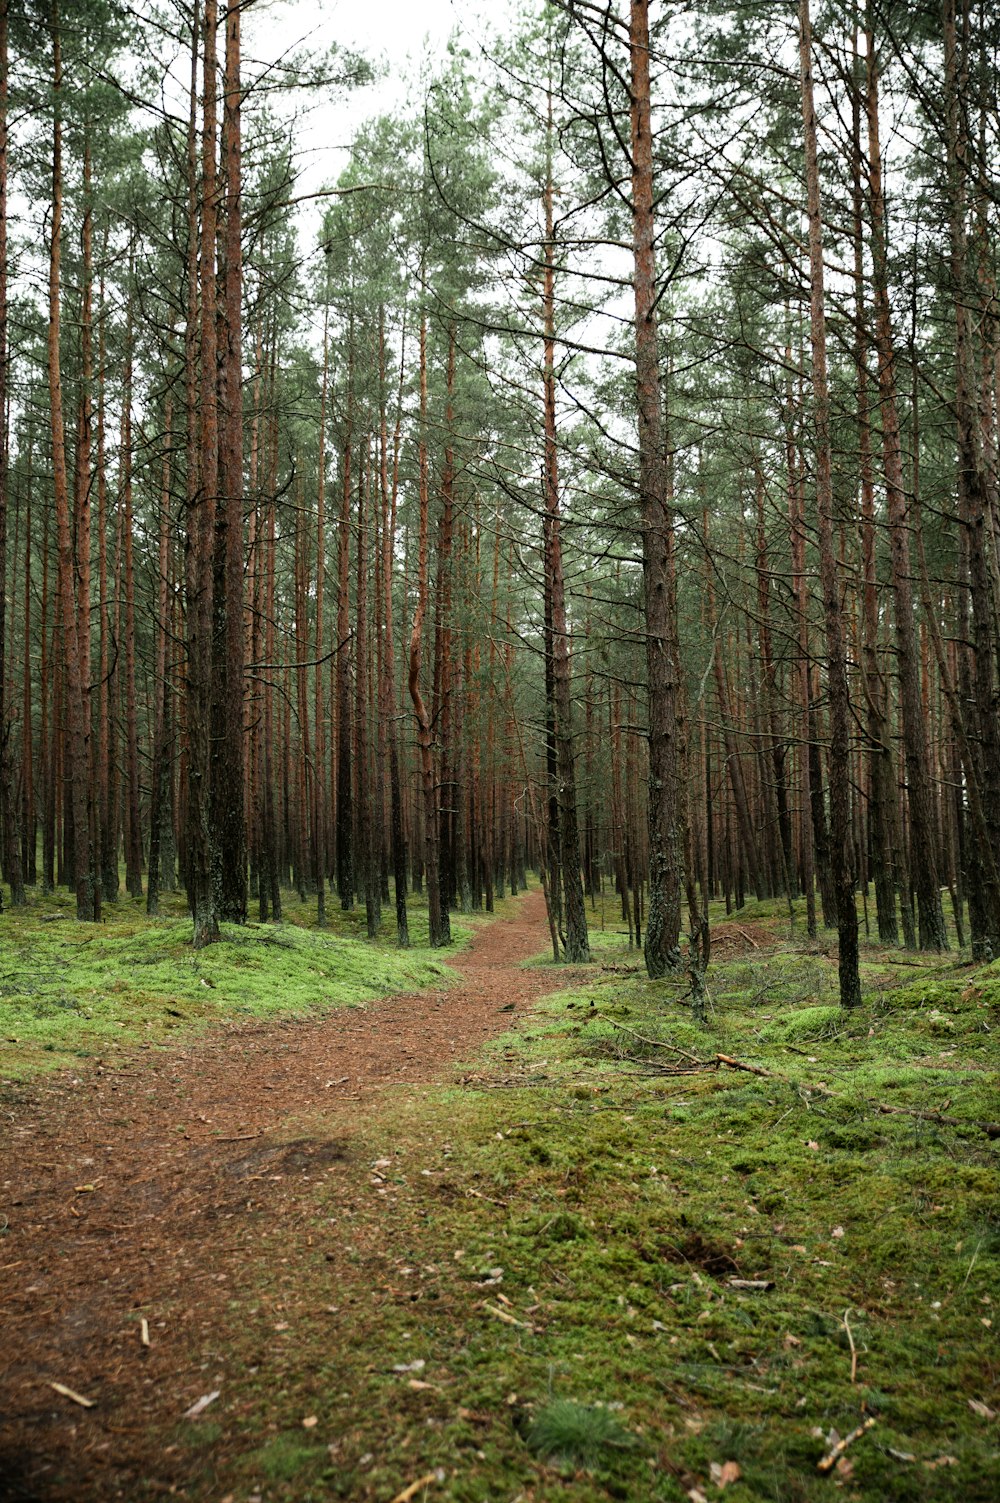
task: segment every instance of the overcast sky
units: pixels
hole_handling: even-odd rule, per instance
[[[410,52],[419,54],[425,35],[433,45],[441,45],[467,6],[456,7],[450,0],[357,0],[259,0],[246,14],[247,39],[266,41],[278,47],[311,36],[321,48],[336,42],[372,53],[385,53],[393,62],[402,63]]]
[[[425,57],[429,63],[442,53],[450,35],[460,26],[471,45],[486,35],[487,24],[495,28],[509,15],[518,0],[376,0],[258,0],[245,12],[244,33],[245,78],[258,74],[260,63],[272,63],[289,51],[326,51],[334,44],[362,52],[386,71],[373,86],[352,91],[335,100],[313,99],[295,129],[299,193],[309,193],[332,183],[347,164],[349,147],[362,121],[389,110],[410,92]],[[321,211],[305,208],[300,215],[300,229],[307,233]]]

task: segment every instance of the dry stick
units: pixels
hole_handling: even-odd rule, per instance
[[[59,1395],[68,1399],[79,1406],[89,1409],[95,1407],[96,1401],[80,1394],[74,1390],[59,1382],[51,1381],[47,1385]]]
[[[612,1022],[612,1026],[627,1033],[638,1041],[654,1047],[666,1049],[683,1057],[699,1065],[705,1063],[697,1057],[666,1041],[654,1039],[640,1034],[634,1030],[613,1020],[608,1020]]]
[[[391,1503],[408,1503],[423,1489],[438,1481],[437,1473],[431,1472],[419,1478],[396,1495]]]
[[[854,1340],[849,1323],[848,1317],[850,1312],[850,1307],[844,1311],[843,1323],[847,1337],[851,1354],[851,1365],[850,1380],[853,1385],[856,1381],[857,1367],[857,1354]]]
[[[961,1287],[964,1290],[967,1285],[976,1262],[984,1239],[981,1236],[971,1260]]]
[[[823,1473],[829,1472],[851,1444],[874,1426],[876,1422],[874,1416],[869,1416],[857,1428],[837,1443],[817,1464],[817,1469]]]
[[[715,1067],[721,1064],[733,1069],[749,1073],[766,1078],[784,1078],[782,1077],[774,1077],[770,1071],[735,1059],[722,1053],[717,1053],[715,1057]]]

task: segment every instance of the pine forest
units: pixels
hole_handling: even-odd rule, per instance
[[[499,0],[488,6],[297,0],[0,0],[0,1398],[0,1500],[434,1503],[709,1503],[995,1499],[1000,1491],[1000,1106],[1000,13],[983,0]]]

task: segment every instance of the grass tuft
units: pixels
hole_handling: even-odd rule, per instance
[[[530,1450],[541,1459],[579,1466],[594,1466],[610,1450],[634,1446],[636,1441],[607,1406],[598,1404],[590,1405],[567,1399],[556,1399],[539,1409],[525,1427],[524,1438]]]

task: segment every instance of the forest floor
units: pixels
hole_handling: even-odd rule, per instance
[[[60,953],[89,937],[38,912],[4,953],[0,987],[0,1321],[0,1498],[35,1503],[126,1503],[171,1496],[203,1503],[297,1503],[333,1499],[528,1503],[784,1499],[995,1500],[999,1490],[1000,1146],[996,1138],[1000,969],[864,948],[865,1008],[847,1017],[836,1007],[834,947],[792,936],[777,907],[751,908],[716,926],[708,1026],[694,1023],[680,981],[650,984],[622,934],[595,921],[593,965],[571,969],[538,958],[548,938],[539,893],[506,904],[501,919],[466,925],[455,977],[424,949],[401,959],[410,985],[452,987],[388,997],[397,957],[344,933],[250,930],[193,960],[176,929],[139,922],[92,938],[83,974]],[[818,1463],[864,1425],[824,1474]]]

